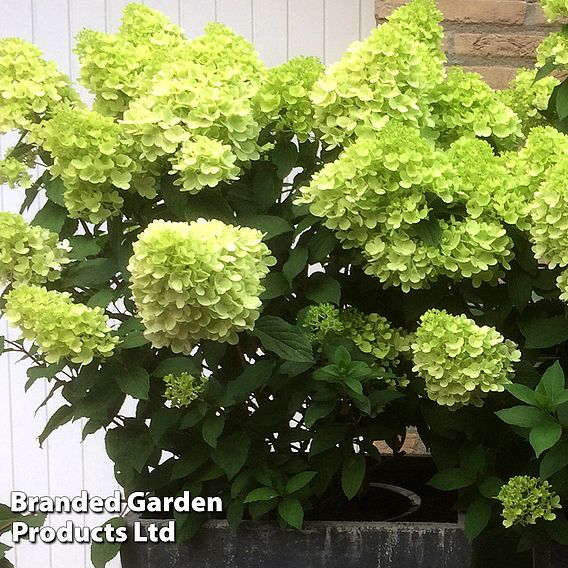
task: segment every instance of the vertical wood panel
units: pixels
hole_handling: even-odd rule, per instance
[[[324,24],[324,0],[312,0],[308,3],[303,0],[289,0],[288,35],[288,58],[304,55],[316,56],[325,59]]]
[[[287,36],[288,22],[288,4],[287,0],[254,0],[253,7],[253,32],[254,44],[263,60],[269,66],[274,66],[283,63],[287,60],[288,46]]]
[[[217,0],[217,21],[229,26],[235,32],[242,35],[250,41],[253,40],[252,0]]]
[[[375,5],[374,0],[360,0],[360,39],[366,38],[376,26],[375,13]]]
[[[180,8],[181,24],[185,31],[187,36],[191,38],[201,35],[206,24],[217,20],[217,12],[215,0],[180,0]]]
[[[32,0],[0,0],[0,37],[19,37],[32,42],[33,34]]]
[[[360,33],[360,0],[325,0],[325,49],[326,61],[328,64],[338,61],[354,38],[358,38]]]
[[[163,13],[169,17],[172,22],[179,25],[180,21],[180,2],[177,0],[147,0],[145,4],[152,8],[159,10]]]
[[[115,33],[119,30],[123,9],[132,1],[130,0],[106,0],[107,18],[107,31]]]

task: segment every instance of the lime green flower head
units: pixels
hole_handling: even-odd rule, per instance
[[[487,84],[479,74],[467,72],[458,67],[453,67],[448,70],[447,80],[436,88],[432,96],[434,100],[432,114],[432,118],[435,123],[434,129],[441,143],[448,143],[464,135],[473,135],[483,138],[492,138],[497,142],[510,137],[516,138],[521,136],[520,120],[513,110],[502,101],[500,95]]]
[[[290,132],[296,134],[300,141],[305,141],[314,125],[314,108],[309,96],[314,84],[322,74],[325,68],[319,59],[315,57],[298,57],[271,69],[267,73],[265,79],[256,96],[255,103],[258,112],[266,123],[274,122],[276,132]]]
[[[508,528],[514,525],[533,525],[541,518],[547,521],[552,521],[556,519],[555,509],[561,509],[560,498],[553,490],[548,481],[544,481],[539,478],[527,476],[514,476],[501,489],[496,498],[503,504],[502,518],[504,518],[503,525]]]
[[[175,352],[189,354],[195,344],[204,339],[235,344],[238,340],[237,332],[253,328],[261,305],[260,294],[265,290],[261,283],[275,261],[268,248],[262,241],[262,233],[254,229],[237,227],[214,220],[200,219],[190,223],[155,220],[143,231],[134,245],[134,252],[128,268],[131,273],[131,288],[138,311],[146,329],[145,336],[157,348],[168,346]]]
[[[548,76],[536,81],[536,70],[523,69],[519,69],[515,77],[511,82],[507,89],[499,92],[500,97],[504,104],[513,110],[521,121],[521,128],[524,136],[528,135],[531,129],[537,126],[546,124],[546,120],[541,113],[547,109],[552,92],[559,82],[555,77]]]
[[[126,110],[131,99],[145,93],[148,84],[164,62],[172,57],[172,51],[187,43],[180,28],[170,23],[166,16],[141,4],[130,4],[125,8],[119,33],[115,35],[89,30],[82,30],[78,35],[75,51],[78,55],[81,65],[80,82],[95,95],[94,109],[106,115],[117,116]]]
[[[166,385],[164,396],[167,400],[171,402],[172,406],[178,408],[190,406],[191,402],[198,398],[205,386],[207,378],[201,376],[197,378],[186,372],[184,372],[179,375],[168,374],[163,378]]]
[[[402,228],[415,224],[428,217],[427,193],[432,193],[450,202],[452,198],[449,184],[443,175],[448,167],[448,161],[443,153],[437,150],[413,128],[392,121],[376,134],[360,137],[343,151],[336,161],[326,164],[312,179],[309,185],[301,188],[301,195],[295,203],[309,205],[312,214],[323,219],[326,226],[334,232],[345,248],[362,247],[375,235]]]
[[[32,183],[33,183],[27,165],[18,159],[13,157],[8,157],[0,161],[0,185],[6,184],[10,186],[11,188],[20,187],[24,189],[31,187]]]
[[[74,302],[70,294],[65,292],[51,291],[39,286],[21,284],[10,291],[6,296],[5,316],[9,324],[20,329],[24,339],[31,340],[36,344],[48,363],[56,363],[63,357],[75,363],[87,365],[96,357],[110,357],[120,339],[112,336],[102,308],[90,308],[85,305]]]
[[[220,182],[238,179],[241,170],[235,163],[237,159],[230,146],[205,136],[197,136],[194,138],[183,142],[178,152],[170,160],[172,167],[171,174],[179,174],[178,178],[174,181],[174,185],[180,185],[182,190],[191,193],[197,193],[204,187],[216,187]]]
[[[533,251],[537,259],[547,263],[551,268],[568,266],[568,185],[567,181],[568,169],[568,162],[561,161],[546,172],[543,183],[535,194],[532,206],[532,226],[530,232],[533,243]]]
[[[339,308],[329,303],[325,303],[309,306],[302,323],[303,327],[308,331],[308,335],[313,342],[319,344],[323,343],[326,336],[331,333],[336,334],[340,334],[344,331],[345,327],[342,321]]]
[[[42,52],[34,45],[17,38],[0,38],[0,133],[8,132],[14,129],[28,129],[30,125],[51,112],[64,101],[75,101],[79,98],[71,88],[69,78],[58,71],[55,63],[45,61],[42,57]]]
[[[72,108],[62,108],[49,120],[45,121],[33,130],[31,138],[52,156],[53,164],[50,168],[51,175],[61,177],[66,187],[64,197],[66,206],[72,218],[85,218],[96,224],[118,214],[123,203],[121,190],[135,190],[143,196],[152,197],[156,194],[153,188],[154,180],[143,171],[144,163],[136,157],[136,153],[126,144],[124,128],[112,119],[94,111]]]
[[[561,293],[559,299],[563,301],[568,303],[568,270],[565,270],[557,277],[556,282],[557,287]]]
[[[536,52],[537,58],[536,67],[541,68],[548,63],[564,68],[568,65],[568,36],[561,32],[554,32],[547,36],[538,47]]]
[[[442,30],[440,23],[442,17],[433,0],[413,0],[392,14],[388,22],[378,27],[364,41],[353,43],[339,62],[329,67],[324,76],[314,86],[311,97],[315,107],[315,117],[317,128],[321,131],[323,140],[329,148],[341,145],[352,139],[362,131],[377,129],[390,117],[409,125],[422,126],[431,124],[430,113],[430,95],[434,88],[443,81],[445,57],[441,48]]]
[[[506,339],[492,327],[485,326],[479,327],[475,322],[464,315],[454,316],[443,310],[431,309],[421,317],[412,348],[414,365],[413,370],[424,379],[427,393],[430,399],[441,405],[456,408],[467,405],[482,406],[484,398],[491,392],[502,392],[513,374],[513,363],[520,360],[520,353],[513,342]]]
[[[543,8],[544,12],[547,17],[551,22],[559,19],[568,17],[568,0],[541,0],[541,4]]]
[[[61,267],[69,262],[67,254],[68,250],[67,243],[59,243],[58,235],[41,226],[30,226],[21,215],[9,212],[0,212],[0,286],[9,283],[20,283],[41,284],[59,279]]]
[[[238,89],[244,89],[249,95],[253,95],[263,79],[266,72],[266,68],[254,46],[243,37],[237,34],[225,25],[218,23],[210,23],[206,25],[204,34],[188,42],[187,48],[180,52],[179,57],[199,64],[217,75],[222,76],[224,81],[231,83]]]

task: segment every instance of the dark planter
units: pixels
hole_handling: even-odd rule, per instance
[[[245,525],[237,531],[231,530],[225,520],[212,521],[189,543],[181,545],[158,543],[134,543],[131,539],[121,548],[122,568],[351,568],[471,568],[471,547],[459,523],[398,522],[307,522],[303,531],[281,530],[275,523],[257,526]],[[143,534],[149,522],[164,526],[168,521],[152,520],[140,520]],[[133,520],[129,519],[129,529],[131,532]]]
[[[534,563],[534,568],[564,568],[568,567],[568,546],[564,546],[555,542],[551,542],[534,551],[533,559]]]

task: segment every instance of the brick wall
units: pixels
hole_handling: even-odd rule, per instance
[[[503,88],[514,75],[517,67],[534,67],[534,54],[536,47],[549,32],[556,28],[548,23],[543,14],[538,0],[437,0],[437,4],[445,17],[444,25],[446,32],[445,47],[450,64],[458,64],[482,74],[491,85],[497,88]],[[379,23],[397,7],[405,4],[407,0],[376,0],[376,16]]]

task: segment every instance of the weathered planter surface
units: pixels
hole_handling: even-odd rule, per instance
[[[564,568],[568,567],[568,546],[561,545],[555,542],[551,542],[534,552],[534,568]]]
[[[121,550],[123,568],[351,568],[471,568],[471,547],[460,525],[450,523],[392,522],[307,522],[304,531],[282,531],[277,525],[245,526],[235,532],[223,521],[211,521],[192,542],[182,545],[155,543],[142,544],[129,541]],[[143,524],[154,523],[165,526],[166,521],[142,520]]]

